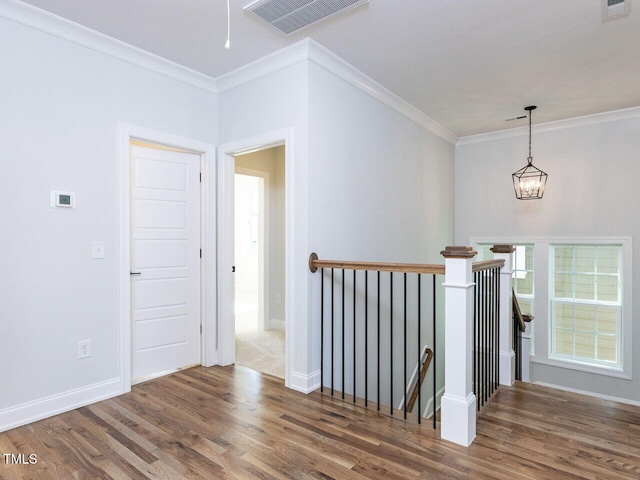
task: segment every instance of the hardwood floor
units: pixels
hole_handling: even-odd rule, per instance
[[[198,367],[134,386],[131,393],[0,434],[0,479],[170,479],[179,478],[202,479],[432,479],[440,478],[533,479],[587,478],[610,479],[640,479],[640,408],[524,384],[500,390],[478,420],[476,441],[468,449],[441,440],[429,421],[419,426],[347,404],[318,392],[306,396],[284,388],[281,380],[240,367]],[[5,464],[6,454],[23,454],[22,463],[29,463],[29,454],[37,454],[37,463],[21,465]]]

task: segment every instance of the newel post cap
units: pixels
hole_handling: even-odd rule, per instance
[[[473,250],[473,247],[467,246],[448,246],[440,253],[446,258],[453,258],[466,259],[475,257],[477,255],[477,251]]]
[[[516,247],[514,245],[506,244],[498,244],[493,246],[490,250],[494,253],[503,254],[510,254],[516,251]]]

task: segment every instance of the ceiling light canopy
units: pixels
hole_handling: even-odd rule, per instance
[[[519,200],[542,199],[545,189],[548,176],[545,172],[534,166],[532,162],[531,145],[531,114],[532,110],[536,109],[536,106],[529,106],[525,108],[529,115],[529,155],[527,159],[527,165],[512,174],[513,183],[516,196]]]
[[[257,0],[243,8],[258,17],[283,33],[289,34],[329,17],[367,3],[370,0]]]

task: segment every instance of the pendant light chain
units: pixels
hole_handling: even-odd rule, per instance
[[[531,145],[532,131],[532,120],[531,118],[532,114],[532,110],[529,110],[529,149],[528,164],[531,165],[532,163]]]

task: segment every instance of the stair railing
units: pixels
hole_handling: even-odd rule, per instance
[[[321,369],[321,391],[328,387],[331,395],[338,394],[344,399],[348,395],[353,403],[362,402],[367,408],[372,397],[379,412],[382,406],[389,407],[389,415],[400,414],[405,418],[417,407],[417,422],[422,423],[422,380],[426,375],[426,369],[420,372],[421,380],[415,384],[408,382],[407,369],[408,364],[424,365],[423,352],[430,351],[429,362],[433,363],[432,388],[433,424],[436,428],[437,377],[436,372],[436,344],[437,286],[436,275],[444,275],[444,265],[361,262],[322,260],[313,252],[308,260],[311,272],[320,271],[321,337],[320,341]],[[428,326],[431,331],[430,347],[426,347]],[[403,401],[410,394],[418,399],[411,403]],[[398,410],[393,406],[398,398],[403,399]],[[425,276],[431,276],[431,282],[423,281]]]

